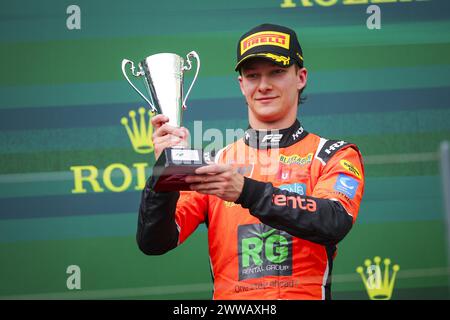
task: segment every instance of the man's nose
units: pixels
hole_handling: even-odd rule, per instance
[[[272,89],[272,85],[270,81],[266,76],[262,76],[259,84],[258,89],[259,91],[264,93],[265,92],[270,91]]]

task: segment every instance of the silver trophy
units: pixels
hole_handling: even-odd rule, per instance
[[[160,53],[149,56],[139,63],[137,72],[133,61],[126,59],[122,59],[122,73],[132,87],[149,105],[152,111],[158,113],[166,115],[169,119],[169,125],[180,127],[182,123],[182,114],[186,107],[186,101],[197,78],[200,68],[200,60],[198,55],[194,50],[187,54],[185,61],[180,55],[172,53]],[[154,190],[159,191],[189,190],[189,186],[185,181],[186,175],[195,175],[194,170],[199,167],[207,164],[204,159],[202,150],[196,150],[180,146],[176,146],[171,148],[166,148],[158,159],[153,168],[153,174],[154,178],[153,185]],[[197,64],[197,69],[193,80],[185,96],[183,98],[183,88],[184,72],[192,69],[191,57],[195,57]],[[143,79],[149,95],[148,99],[129,79],[126,68],[129,63],[131,74],[135,77]]]

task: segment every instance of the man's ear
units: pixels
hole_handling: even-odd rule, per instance
[[[297,81],[298,79],[297,85],[297,89],[299,90],[303,89],[306,85],[307,82],[308,72],[306,68],[300,68],[297,73]]]
[[[240,76],[238,76],[239,85],[240,85],[241,92],[245,97],[245,93],[243,87],[243,82],[241,74]]]

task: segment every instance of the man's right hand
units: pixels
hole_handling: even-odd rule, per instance
[[[156,160],[158,159],[164,149],[169,147],[182,145],[187,147],[188,143],[189,131],[183,127],[175,127],[168,124],[169,118],[163,114],[159,114],[151,118],[151,123],[153,127],[153,133],[152,137],[154,148],[154,152]]]

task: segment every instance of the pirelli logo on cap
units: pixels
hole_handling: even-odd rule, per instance
[[[251,35],[242,40],[240,44],[240,53],[241,55],[250,49],[259,46],[265,45],[269,45],[278,46],[289,50],[290,36],[289,34],[279,32],[271,31],[262,31],[264,32],[259,32]]]

